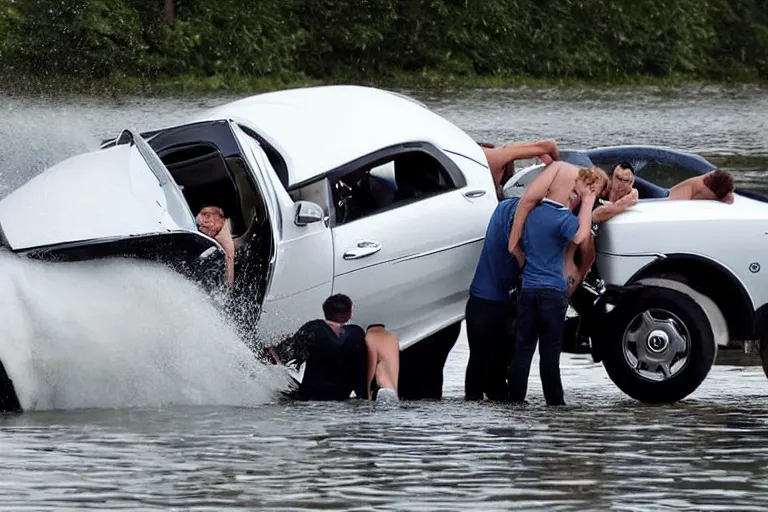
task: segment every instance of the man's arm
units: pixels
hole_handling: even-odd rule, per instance
[[[589,236],[591,238],[592,218],[592,209],[596,196],[592,191],[583,196],[578,217],[578,229],[571,241],[575,244],[580,246],[586,242]]]
[[[527,217],[532,210],[547,194],[560,168],[560,165],[548,165],[526,188],[516,208],[513,223],[509,237],[508,248],[509,252],[516,255],[520,264],[522,264],[522,252],[517,247],[522,236],[523,230]]]
[[[234,279],[234,255],[235,249],[233,240],[226,221],[222,228],[216,236],[215,239],[222,247],[225,253],[227,272],[227,282],[232,283]]]
[[[498,155],[500,165],[506,165],[510,162],[521,159],[538,157],[542,155],[548,155],[554,160],[559,160],[560,157],[559,148],[554,140],[546,140],[530,143],[509,143],[499,148]]]
[[[619,214],[622,213],[635,204],[636,204],[639,196],[637,189],[633,188],[631,192],[613,203],[609,202],[595,209],[592,213],[592,223],[602,223]]]

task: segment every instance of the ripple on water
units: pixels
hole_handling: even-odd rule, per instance
[[[467,403],[461,400],[467,343],[463,339],[451,353],[446,370],[446,400],[380,407],[370,404],[271,404],[253,408],[194,408],[49,412],[0,417],[0,508],[9,510],[128,509],[140,510],[313,509],[354,510],[602,510],[641,511],[682,510],[766,510],[768,506],[768,414],[765,407],[767,381],[760,367],[716,366],[701,388],[682,404],[652,407],[636,403],[618,391],[600,367],[584,356],[564,356],[562,367],[568,407],[555,410],[544,407],[535,361],[528,407]],[[430,106],[464,128],[476,139],[495,142],[556,137],[563,148],[632,143],[662,144],[706,153],[725,168],[748,169],[736,178],[745,184],[765,184],[768,148],[768,95],[764,90],[744,89],[731,93],[705,88],[672,95],[612,92],[488,91],[425,99]],[[58,102],[2,98],[0,105],[0,196],[24,182],[46,165],[98,144],[99,140],[131,125],[143,129],[165,125],[229,98],[207,98],[198,101],[146,99]]]

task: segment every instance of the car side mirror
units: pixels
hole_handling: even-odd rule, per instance
[[[294,222],[298,226],[303,226],[317,222],[322,221],[324,217],[324,213],[321,207],[315,203],[307,201],[297,201],[295,208],[296,213]]]

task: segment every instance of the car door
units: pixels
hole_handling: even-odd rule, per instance
[[[271,223],[274,248],[268,271],[268,283],[259,319],[259,339],[265,343],[272,344],[295,332],[302,324],[322,315],[321,303],[331,294],[333,274],[333,250],[329,218],[330,200],[327,193],[327,184],[320,182],[314,187],[313,202],[294,201],[283,187],[259,143],[233,123],[232,128],[241,146],[247,149],[244,153],[254,173],[268,208]],[[300,222],[297,215],[302,205],[319,208],[322,212],[319,219],[308,222]]]
[[[497,201],[492,193],[493,185],[487,169],[482,170],[481,187],[465,181],[457,166],[444,156],[432,162],[447,176],[453,174],[441,190],[417,197],[397,199],[390,205],[349,222],[338,223],[333,229],[334,263],[334,293],[345,293],[351,297],[355,306],[353,322],[365,327],[373,323],[382,323],[397,334],[403,348],[450,324],[462,320],[469,287],[478,259],[487,222]],[[416,168],[396,168],[394,172],[422,172]],[[450,166],[451,174],[444,168]],[[403,183],[397,183],[400,191]]]

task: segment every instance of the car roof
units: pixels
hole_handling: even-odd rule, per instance
[[[338,85],[298,88],[260,94],[224,104],[196,116],[197,120],[231,119],[254,130],[279,152],[286,162],[288,187],[320,176],[344,164],[383,148],[410,142],[428,142],[445,151],[458,153],[487,166],[483,150],[464,131],[411,98],[394,92],[363,86]]]

